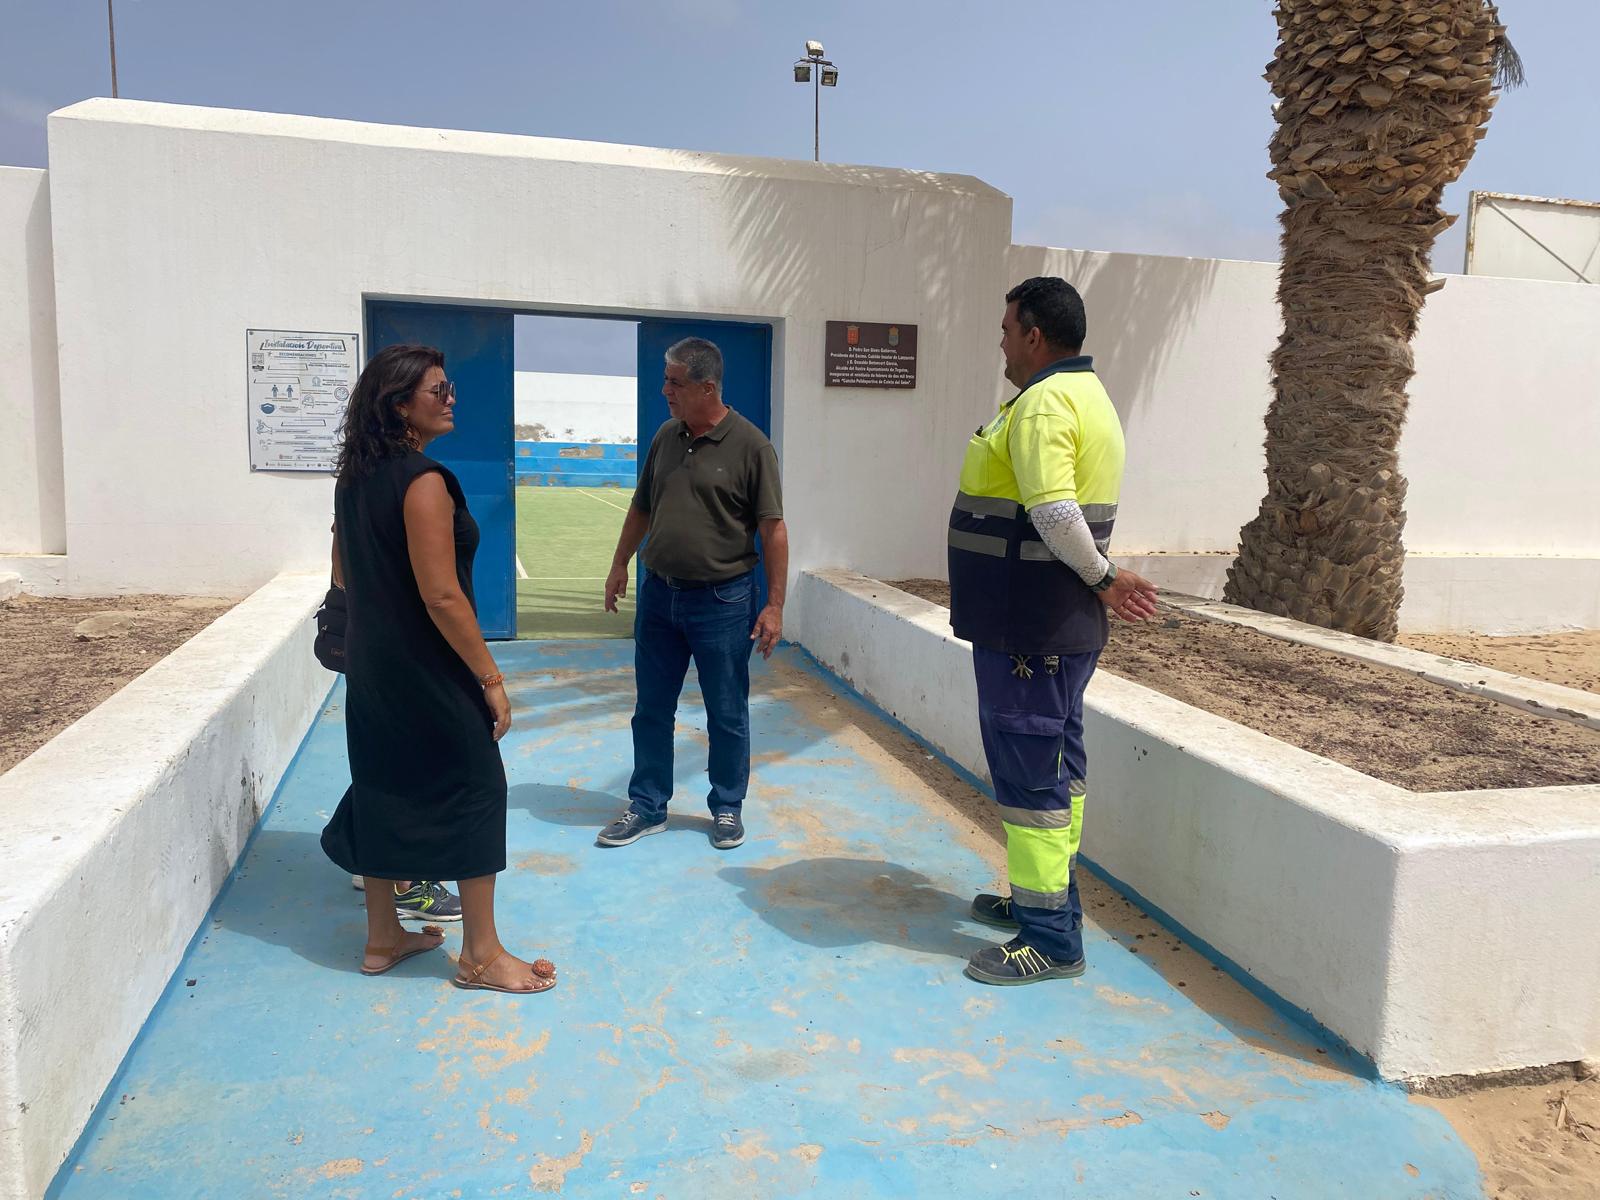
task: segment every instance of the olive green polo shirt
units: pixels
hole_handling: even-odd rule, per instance
[[[783,517],[778,459],[770,440],[751,422],[733,409],[703,437],[691,438],[686,422],[674,417],[657,431],[640,470],[633,506],[650,517],[649,534],[641,552],[644,565],[654,573],[682,580],[720,582],[752,570],[758,561],[755,542],[759,521]]]

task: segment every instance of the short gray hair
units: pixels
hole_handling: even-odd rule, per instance
[[[723,359],[720,349],[709,340],[691,337],[682,340],[669,347],[665,354],[665,361],[670,364],[686,367],[688,379],[693,382],[710,382],[720,390],[723,378]]]

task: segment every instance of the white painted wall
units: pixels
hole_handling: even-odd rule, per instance
[[[52,115],[50,201],[59,339],[72,349],[59,366],[69,592],[165,591],[242,593],[280,569],[321,568],[331,497],[327,478],[247,472],[239,336],[246,327],[358,330],[364,296],[470,301],[536,311],[757,319],[774,323],[774,434],[784,465],[794,567],[848,565],[885,578],[944,572],[944,519],[966,440],[1003,393],[994,328],[1005,287],[1030,274],[1062,273],[1085,291],[1095,358],[1129,430],[1129,471],[1115,544],[1119,556],[1161,556],[1178,584],[1210,595],[1261,495],[1263,418],[1270,396],[1267,361],[1279,331],[1274,265],[1009,246],[1009,199],[966,177],[95,99]],[[1402,465],[1410,479],[1406,627],[1530,630],[1587,623],[1600,539],[1600,288],[1453,275],[1424,311]],[[844,316],[920,325],[919,388],[909,393],[822,388],[822,323]],[[1559,606],[1518,587],[1534,557]],[[289,196],[258,186],[264,174],[300,180]]]
[[[1458,632],[1505,636],[1600,628],[1600,557],[1466,554],[1428,554],[1409,551],[1405,564],[1405,592],[1398,618],[1401,632]],[[1233,552],[1128,554],[1113,549],[1117,562],[1153,580],[1169,591],[1212,599],[1221,599]]]
[[[274,579],[0,778],[0,977],[0,1200],[31,1200],[42,1195],[139,1031],[268,803],[334,679],[312,656],[313,614],[327,583],[316,574]]]
[[[49,186],[46,171],[0,166],[0,365],[0,425],[6,432],[0,440],[0,554],[58,554],[65,549],[64,503]]]
[[[1233,551],[1242,525],[1254,516],[1264,490],[1263,420],[1271,394],[1267,360],[1282,327],[1275,299],[1275,264],[1074,251],[1017,246],[1009,251],[1007,277],[1013,283],[1035,275],[1058,275],[1073,283],[1084,296],[1089,326],[1086,347],[1124,422],[1128,459],[1113,546],[1118,555],[1157,551]],[[1015,391],[1001,384],[1001,398]]]
[[[1536,281],[1447,276],[1445,288],[1428,298],[1416,343],[1410,414],[1401,445],[1401,467],[1409,482],[1406,546],[1417,554],[1600,556],[1600,311],[1600,289]],[[1264,418],[1271,396],[1268,360],[1282,328],[1275,297],[1277,265],[1016,247],[1008,255],[1008,278],[1057,273],[1075,283],[1084,294],[1089,320],[1088,351],[1124,419],[1130,456],[1114,543],[1121,554],[1231,551],[1264,494]]]
[[[35,596],[66,596],[71,594],[68,588],[66,558],[64,554],[18,555],[0,554],[0,574],[14,575],[20,579],[22,593]]]
[[[1600,1055],[1600,936],[1572,914],[1600,911],[1600,786],[1421,795],[1386,784],[1103,671],[1091,681],[1084,705],[1090,793],[1084,828],[1084,857],[1168,914],[1297,1009],[1308,1012],[1395,1079],[1491,1072]],[[810,615],[805,647],[823,664],[975,776],[988,777],[978,730],[970,646],[950,636],[947,610],[851,572],[817,572],[797,581]]]
[[[1508,633],[1595,626],[1600,609],[1592,588],[1600,558],[1600,315],[1600,287],[1448,275],[1445,287],[1427,300],[1416,343],[1410,414],[1401,445],[1401,467],[1409,481],[1406,592],[1400,623],[1407,629],[1456,629]],[[1268,358],[1282,329],[1275,296],[1277,265],[1013,247],[1008,256],[1008,279],[1053,273],[1073,281],[1084,294],[1089,320],[1087,348],[1124,420],[1130,453],[1113,551],[1167,586],[1215,597],[1242,527],[1255,516],[1264,488],[1264,416],[1271,398]],[[1535,576],[1548,587],[1537,595],[1523,584]]]
[[[1600,557],[1549,556],[1431,555],[1408,554],[1405,566],[1405,594],[1400,613],[1401,631],[1477,632],[1495,636],[1526,635],[1568,630],[1600,629]]]
[[[683,314],[775,322],[774,432],[784,467],[794,566],[863,561],[888,574],[933,573],[944,563],[943,503],[930,513],[916,480],[954,480],[966,439],[993,397],[995,308],[1010,231],[1010,199],[968,177],[93,99],[51,115],[49,133],[60,337],[73,351],[62,363],[70,582],[77,591],[235,592],[284,569],[324,564],[332,484],[325,478],[248,474],[243,433],[242,332],[250,327],[358,330],[363,295],[470,300],[573,313]],[[919,388],[907,393],[822,388],[823,321],[849,317],[920,325]],[[293,189],[261,187],[267,175],[296,179]]]
[[[1468,274],[1593,284],[1600,283],[1600,202],[1531,197],[1476,191],[1470,195],[1464,271]]]
[[[615,443],[637,439],[637,387],[635,377],[544,372],[516,371],[514,381],[514,420],[516,424],[543,424],[549,432],[548,440]]]
[[[1452,275],[1424,308],[1416,344],[1411,413],[1401,443],[1401,468],[1409,481],[1406,547],[1422,554],[1526,555],[1600,558],[1600,288],[1576,284]]]

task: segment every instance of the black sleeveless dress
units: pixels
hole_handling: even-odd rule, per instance
[[[441,464],[416,451],[385,463],[366,479],[335,489],[335,512],[348,604],[346,640],[346,725],[351,784],[323,832],[320,842],[331,861],[350,873],[390,879],[458,880],[497,873],[505,869],[507,784],[488,709],[475,676],[436,628],[419,593],[408,553],[402,501],[411,482],[428,471],[440,472],[455,503],[454,530],[457,575],[470,604],[473,600],[471,571],[480,535],[455,475]]]

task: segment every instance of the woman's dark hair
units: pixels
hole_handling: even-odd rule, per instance
[[[385,347],[372,357],[359,377],[347,405],[336,469],[341,484],[365,478],[386,460],[406,455],[412,448],[407,425],[397,411],[398,404],[408,401],[430,367],[444,367],[443,352],[428,346],[405,344]]]

